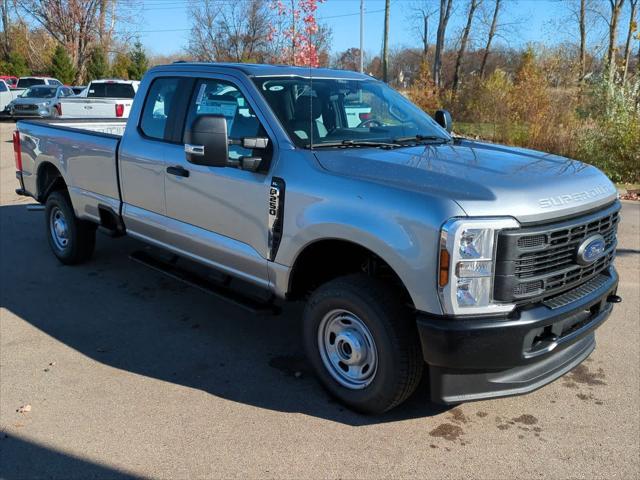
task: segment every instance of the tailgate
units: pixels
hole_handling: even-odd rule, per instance
[[[132,103],[132,99],[98,99],[76,98],[68,98],[59,101],[59,113],[62,118],[127,118]]]

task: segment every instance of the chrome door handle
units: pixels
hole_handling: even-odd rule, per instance
[[[204,156],[205,147],[203,145],[199,145],[185,144],[184,149],[185,153],[198,156]]]

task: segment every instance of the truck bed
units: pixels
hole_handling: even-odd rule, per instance
[[[59,171],[68,187],[77,217],[98,221],[100,217],[99,206],[106,207],[117,213],[120,209],[120,200],[117,158],[118,145],[127,122],[120,120],[96,119],[56,119],[54,120],[25,120],[17,122],[17,127],[20,133],[22,152],[22,176],[25,191],[36,198],[43,193],[39,178],[44,176],[47,169],[55,168]]]

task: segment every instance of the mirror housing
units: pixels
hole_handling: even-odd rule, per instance
[[[450,134],[452,131],[452,118],[450,112],[446,110],[437,110],[434,117],[435,121]]]
[[[225,117],[221,115],[208,115],[206,114],[197,116],[185,134],[185,154],[188,161],[195,164],[216,167],[224,167],[228,166],[228,146],[227,125]]]

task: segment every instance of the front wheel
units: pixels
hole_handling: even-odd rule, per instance
[[[45,210],[45,220],[46,232],[49,244],[54,254],[62,263],[67,265],[78,264],[88,260],[92,256],[95,246],[96,226],[90,222],[81,220],[76,217],[68,197],[65,192],[55,191],[47,198]]]
[[[307,355],[321,381],[331,394],[353,409],[365,413],[382,413],[400,404],[412,394],[420,380],[423,368],[423,361],[414,319],[394,288],[375,279],[362,275],[352,275],[328,282],[313,293],[306,307],[304,317],[304,341]]]

